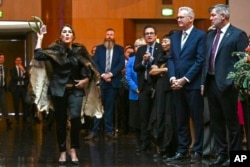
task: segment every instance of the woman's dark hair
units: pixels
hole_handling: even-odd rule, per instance
[[[60,30],[60,34],[58,35],[60,35],[64,27],[67,27],[71,29],[74,36],[75,36],[75,32],[72,26],[68,24],[66,24],[62,26]]]
[[[163,39],[168,38],[166,39],[170,39],[170,36],[172,35],[166,34],[161,38]]]

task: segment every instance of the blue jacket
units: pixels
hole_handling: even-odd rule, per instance
[[[126,71],[125,75],[129,88],[129,100],[138,100],[138,93],[135,91],[138,89],[138,85],[137,74],[134,70],[134,68],[133,70],[135,60],[135,56],[133,56],[129,58],[126,66]]]

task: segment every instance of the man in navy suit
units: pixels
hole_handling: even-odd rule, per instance
[[[105,127],[104,131],[105,135],[105,139],[113,139],[113,118],[115,99],[117,97],[118,89],[122,87],[122,74],[121,72],[125,65],[124,52],[122,46],[115,44],[115,34],[114,29],[110,28],[106,30],[106,34],[104,44],[97,46],[93,59],[96,65],[101,76],[101,81],[100,85],[101,91],[102,101],[104,108],[104,123]],[[98,133],[99,127],[100,129],[101,119],[95,118],[93,127],[91,133],[85,139],[89,140],[94,138]]]
[[[206,62],[203,71],[203,78],[202,82],[205,87],[204,89],[207,96],[210,112],[210,118],[212,125],[211,129],[214,134],[214,140],[218,157],[211,165],[229,165],[230,161],[229,160],[228,150],[241,150],[240,144],[241,142],[240,135],[240,130],[237,113],[237,106],[238,92],[235,87],[232,79],[227,79],[228,72],[234,71],[234,65],[238,60],[237,56],[233,57],[232,52],[244,51],[248,44],[248,39],[245,32],[231,25],[229,21],[230,13],[227,5],[220,4],[210,7],[210,19],[215,30],[208,31],[206,45]],[[218,37],[217,47],[215,47],[217,35]],[[227,141],[227,132],[228,130],[229,141]]]
[[[200,162],[202,157],[203,135],[203,98],[201,94],[201,80],[202,68],[204,60],[205,48],[205,42],[206,36],[205,32],[199,30],[193,26],[194,17],[194,13],[192,9],[188,7],[180,7],[178,13],[177,19],[179,27],[183,30],[177,31],[171,36],[171,43],[168,64],[170,81],[173,92],[174,103],[176,116],[177,128],[178,146],[176,155],[173,157],[165,159],[165,163],[166,162],[189,160],[189,147],[191,143],[191,139],[189,123],[190,117],[192,118],[194,125],[195,137],[195,141],[194,145],[192,149],[193,154],[191,158],[190,163]]]
[[[153,83],[152,79],[149,74],[149,70],[151,69],[151,65],[154,63],[154,59],[160,54],[162,53],[162,45],[156,42],[157,36],[156,28],[151,25],[148,25],[144,27],[143,35],[146,42],[146,45],[139,47],[136,53],[136,56],[134,65],[134,69],[137,73],[138,84],[139,94],[139,98],[140,118],[141,126],[141,138],[140,136],[141,141],[140,146],[141,144],[141,150],[144,151],[150,149],[151,145],[150,137],[149,132],[149,123],[150,115],[152,108],[152,103],[153,101],[151,97],[152,95]]]

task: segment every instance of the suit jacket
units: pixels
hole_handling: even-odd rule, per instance
[[[145,70],[148,70],[150,70],[151,66],[154,62],[152,62],[148,67],[147,65],[147,69],[146,68],[146,66],[142,64],[143,57],[147,50],[148,45],[144,45],[144,46],[139,47],[136,53],[135,63],[134,65],[134,69],[137,73],[138,79],[138,87],[140,92],[142,90],[145,78]],[[157,43],[155,43],[153,54],[154,60],[161,52],[162,54],[162,48],[161,44]]]
[[[121,83],[122,78],[122,74],[121,71],[125,66],[125,62],[123,48],[119,45],[114,44],[113,53],[111,65],[111,69],[110,71],[113,75],[112,80],[111,78],[111,83],[113,87],[114,88],[118,88],[122,87],[122,81]],[[94,55],[93,59],[97,67],[99,72],[101,75],[105,73],[106,63],[106,47],[103,45],[99,45],[98,47],[97,45],[96,51]],[[105,87],[106,83],[102,78],[100,85],[101,87]]]
[[[4,78],[3,79],[5,84],[4,87],[5,91],[7,91],[7,71],[8,71],[7,67],[3,66],[4,74]]]
[[[16,67],[17,66],[13,67],[14,68],[10,69],[10,75],[11,77],[9,87],[8,87],[10,91],[14,93],[18,85],[19,80],[20,81],[23,81],[24,85],[24,87],[26,90],[29,82],[29,74],[26,68],[25,71],[22,76],[23,77],[18,76],[18,71]]]
[[[217,54],[215,60],[215,77],[216,83],[219,89],[222,91],[226,90],[230,85],[231,87],[233,83],[233,79],[227,79],[227,76],[229,72],[234,71],[234,64],[239,60],[237,56],[231,56],[233,51],[234,52],[240,52],[238,51],[244,52],[244,51],[248,44],[248,38],[245,32],[231,25],[230,25],[226,32],[225,33],[217,50]],[[206,58],[205,65],[203,69],[203,74],[202,81],[204,86],[205,84],[206,78],[209,68],[209,62],[211,54],[213,42],[216,34],[216,30],[211,30],[213,31],[208,32],[207,36],[206,45],[207,50],[206,53]]]
[[[129,88],[129,100],[138,100],[138,93],[135,91],[138,89],[138,85],[137,74],[134,70],[133,68],[134,66],[135,59],[135,55],[131,57],[128,60],[126,67],[126,71],[125,75]]]
[[[176,31],[171,37],[171,43],[168,64],[168,72],[169,78],[174,77],[177,79],[181,78],[185,76],[189,81],[189,83],[185,84],[184,88],[187,89],[200,89],[201,85],[202,68],[203,66],[205,51],[205,42],[206,36],[205,32],[201,31],[194,27],[190,33],[182,49],[181,48],[181,43],[182,31]]]

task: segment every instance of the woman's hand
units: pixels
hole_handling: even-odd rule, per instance
[[[83,89],[89,82],[89,78],[86,78],[82,80],[73,80],[76,82],[75,87],[78,89]]]
[[[37,33],[37,40],[36,49],[43,47],[42,46],[42,42],[44,35],[39,33]]]
[[[43,40],[44,34],[40,33],[37,33],[37,40]]]

